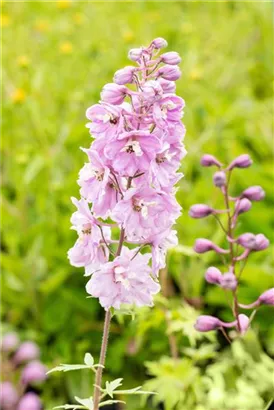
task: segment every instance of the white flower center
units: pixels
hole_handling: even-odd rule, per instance
[[[125,268],[121,266],[118,266],[114,268],[114,270],[115,282],[119,282],[126,288],[124,289],[129,289],[129,285],[130,285],[128,278],[126,276],[126,270]]]
[[[143,155],[143,151],[142,150],[139,142],[138,141],[134,141],[130,139],[121,150],[121,152],[133,153],[137,156],[141,156]]]
[[[133,202],[133,208],[136,212],[140,212],[144,219],[147,219],[148,215],[149,207],[152,206],[156,205],[156,202],[152,201],[153,202],[146,202],[143,200],[136,200],[136,198]]]

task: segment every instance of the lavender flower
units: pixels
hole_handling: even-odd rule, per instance
[[[265,191],[259,186],[251,186],[242,192],[241,197],[242,198],[246,198],[251,201],[259,201],[265,198]]]
[[[215,267],[209,267],[206,272],[205,274],[205,278],[208,283],[219,285],[220,284],[222,279],[222,275],[220,271],[220,270]]]
[[[41,362],[37,361],[32,361],[26,365],[22,372],[21,378],[24,385],[25,384],[26,385],[44,381],[46,378],[46,374],[47,370],[46,368]]]
[[[18,400],[18,394],[14,386],[9,382],[2,382],[0,385],[0,403],[1,409],[5,410],[9,410],[14,408]]]
[[[19,402],[17,409],[18,410],[41,410],[42,408],[42,404],[40,399],[35,393],[29,392],[28,394],[27,392]]]
[[[269,289],[262,294],[260,296],[258,300],[259,300],[260,304],[270,305],[274,306],[274,288],[270,288],[272,289]]]
[[[228,253],[229,251],[219,247],[211,241],[203,238],[201,238],[196,240],[194,247],[195,252],[200,253],[205,253],[209,251],[213,250],[217,253],[224,254]]]
[[[226,174],[222,171],[217,171],[213,176],[213,181],[215,186],[220,188],[224,186],[226,182]]]
[[[189,215],[193,218],[197,218],[197,219],[206,217],[214,213],[214,209],[204,204],[196,204],[191,207],[189,211]]]
[[[212,155],[208,154],[204,154],[206,155],[203,155],[200,162],[202,166],[207,167],[214,166],[221,167],[222,165],[219,160]]]
[[[249,155],[245,154],[239,156],[231,162],[231,163],[227,168],[227,170],[231,170],[235,168],[246,168],[252,165],[253,161],[251,159]]]
[[[19,343],[19,339],[16,333],[15,332],[11,332],[4,335],[2,341],[1,346],[1,350],[4,352],[10,352],[14,351],[17,347]]]
[[[26,341],[21,344],[15,354],[13,358],[14,363],[19,364],[20,364],[24,362],[37,359],[40,355],[40,350],[38,346],[33,342],[29,341]]]

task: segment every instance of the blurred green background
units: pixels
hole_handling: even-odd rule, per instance
[[[2,190],[2,313],[3,331],[17,330],[22,338],[35,340],[42,349],[44,362],[50,367],[62,363],[80,363],[86,350],[98,357],[102,330],[103,312],[97,301],[86,297],[84,271],[69,266],[66,253],[76,239],[70,228],[70,215],[74,210],[69,197],[78,196],[77,175],[86,158],[78,147],[88,147],[91,141],[86,127],[85,109],[98,101],[102,85],[112,81],[113,73],[128,62],[127,53],[130,48],[148,44],[154,37],[165,37],[169,44],[168,50],[176,50],[182,57],[182,77],[178,82],[177,91],[186,101],[184,121],[187,131],[185,142],[188,153],[181,167],[186,177],[179,184],[178,199],[184,210],[177,227],[181,246],[169,253],[168,274],[164,279],[164,297],[157,298],[155,309],[138,311],[133,322],[129,316],[117,316],[113,321],[105,375],[109,379],[124,376],[126,387],[134,387],[149,380],[146,386],[159,392],[155,401],[141,402],[137,396],[128,400],[127,410],[156,409],[175,410],[264,410],[271,399],[274,349],[273,310],[264,307],[253,320],[253,329],[243,341],[235,341],[230,348],[220,335],[201,336],[192,328],[199,311],[218,315],[225,320],[232,320],[223,293],[205,284],[203,277],[207,265],[220,263],[211,255],[196,257],[191,248],[196,237],[208,237],[222,245],[223,237],[214,220],[191,220],[187,211],[192,204],[205,202],[220,207],[217,190],[211,186],[212,172],[198,166],[203,152],[215,154],[223,163],[242,153],[250,153],[255,165],[246,170],[236,171],[232,181],[235,194],[250,185],[262,185],[267,195],[263,202],[253,204],[252,211],[242,217],[238,232],[263,233],[271,239],[273,224],[273,32],[271,3],[226,1],[220,2],[108,2],[46,1],[4,2],[2,12],[3,60]],[[46,409],[71,401],[74,395],[86,397],[92,393],[92,378],[84,373],[51,375],[42,392]],[[242,280],[240,299],[244,304],[253,301],[266,289],[274,285],[271,270],[273,262],[271,248],[251,258]],[[181,359],[176,362],[170,358],[168,332],[175,336]]]

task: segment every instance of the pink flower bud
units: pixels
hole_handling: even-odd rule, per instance
[[[45,380],[47,376],[46,375],[47,370],[46,368],[41,362],[37,361],[33,361],[33,362],[28,363],[25,367],[22,372],[22,380],[23,384],[27,385],[30,384],[37,382],[41,382]]]
[[[125,96],[128,94],[128,90],[125,86],[116,84],[114,83],[107,83],[103,88],[101,93],[101,97],[102,101],[107,102],[111,104],[117,105],[121,104],[124,100]]]
[[[205,274],[205,278],[208,283],[219,285],[222,278],[222,274],[221,274],[220,270],[215,267],[209,267],[206,272]]]
[[[248,154],[243,154],[234,159],[231,163],[227,168],[228,170],[232,170],[234,168],[246,168],[250,166],[253,162]]]
[[[152,46],[157,49],[159,49],[167,47],[168,44],[166,40],[162,38],[161,39],[160,37],[155,39],[151,42],[151,46]]]
[[[256,251],[260,251],[266,249],[269,245],[269,240],[263,234],[260,234],[256,235],[256,240],[254,250]]]
[[[158,81],[150,80],[145,83],[142,89],[143,91],[143,96],[147,102],[151,102],[151,103],[162,98],[163,94],[163,91],[161,86]]]
[[[274,288],[270,288],[272,289],[269,289],[260,295],[259,299],[258,299],[261,304],[270,305],[274,306]]]
[[[221,327],[221,323],[219,319],[215,317],[207,315],[202,315],[198,317],[196,322],[194,326],[196,330],[202,332],[206,332],[217,329],[217,328]]]
[[[42,408],[42,404],[40,399],[36,394],[32,392],[27,392],[20,401],[18,405],[17,410],[41,410]]]
[[[249,323],[249,318],[244,314],[240,314],[238,317],[238,321],[236,325],[236,328],[240,331],[241,335],[244,335],[247,331],[249,327],[250,321]],[[239,326],[238,324],[239,321]]]
[[[3,337],[1,347],[2,351],[6,352],[10,352],[14,351],[17,347],[19,343],[19,340],[17,334],[14,332],[10,332],[12,333],[8,333]]]
[[[242,199],[243,198],[246,198],[252,201],[259,201],[265,198],[265,193],[261,186],[252,186],[248,188],[241,194]]]
[[[143,49],[141,48],[134,48],[130,50],[129,49],[128,58],[132,61],[137,61],[141,59],[143,53]]]
[[[213,178],[213,182],[216,187],[223,187],[226,183],[226,176],[225,172],[222,171],[218,171],[214,173]]]
[[[180,63],[181,62],[181,58],[177,52],[171,51],[172,52],[168,52],[161,55],[161,61],[164,63],[171,65],[176,65]]]
[[[14,408],[18,400],[18,394],[14,386],[9,382],[4,382],[0,384],[0,405],[1,409],[5,410],[9,410]]]
[[[245,248],[250,249],[254,249],[254,248],[256,244],[256,237],[254,234],[250,233],[245,233],[241,235],[240,235],[237,240],[236,242]]]
[[[127,66],[115,72],[113,80],[116,84],[122,85],[126,84],[131,83],[133,82],[133,78],[136,67],[131,66]]]
[[[35,343],[29,341],[26,342],[22,343],[15,354],[13,359],[16,364],[20,364],[27,361],[33,360],[38,358],[40,354],[40,351],[38,347]]]
[[[162,78],[160,78],[157,80],[161,86],[164,93],[167,94],[165,93],[171,94],[175,93],[176,89],[176,84],[175,82],[166,80]]]
[[[223,275],[220,281],[220,286],[225,289],[235,290],[237,286],[237,281],[236,276],[232,273],[228,272]]]
[[[214,156],[209,154],[204,154],[206,155],[203,155],[200,162],[202,166],[207,167],[214,166],[221,167],[222,165]]]
[[[242,198],[236,206],[236,214],[239,215],[248,211],[249,211],[252,205],[251,201],[250,201],[246,198]]]
[[[196,204],[192,206],[191,207],[189,211],[189,216],[197,219],[206,217],[214,213],[214,209],[204,204]]]
[[[157,78],[160,77],[170,81],[175,81],[179,79],[181,75],[181,71],[178,66],[167,65],[163,65],[165,66],[159,68],[157,72]]]
[[[218,253],[225,254],[229,252],[228,250],[223,249],[219,247],[215,244],[209,240],[202,238],[200,238],[196,240],[194,247],[195,252],[200,253],[198,254],[203,253],[213,250]]]

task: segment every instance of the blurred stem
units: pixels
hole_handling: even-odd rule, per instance
[[[101,366],[98,367],[96,371],[96,375],[94,393],[94,398],[93,396],[94,404],[94,410],[98,410],[99,406],[100,398],[100,390],[102,381],[102,377],[103,367],[105,363],[106,354],[108,341],[109,331],[111,318],[111,314],[110,310],[107,310],[105,315],[104,328],[102,341],[101,348],[99,363]]]

